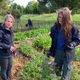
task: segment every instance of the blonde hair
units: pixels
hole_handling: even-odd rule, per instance
[[[8,18],[10,17],[13,21],[14,23],[15,21],[14,17],[10,14],[8,14],[5,16],[4,23],[7,19]]]

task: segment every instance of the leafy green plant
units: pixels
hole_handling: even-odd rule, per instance
[[[34,47],[32,47],[28,44],[25,42],[21,44],[21,45],[18,49],[19,51],[28,56],[32,56],[35,52],[33,48]]]
[[[38,51],[36,57],[29,62],[25,64],[21,72],[21,80],[54,80],[52,79],[57,80],[59,80],[59,77],[56,76],[54,72],[54,66],[49,65],[48,62],[49,62],[47,57],[46,59],[45,56],[45,55],[41,53],[38,53]]]
[[[51,44],[51,40],[49,36],[47,35],[40,35],[34,39],[33,43],[33,47],[37,49],[38,50],[44,50],[49,48]]]
[[[22,68],[21,76],[22,76],[21,80],[40,80],[41,76],[41,69],[40,65],[42,62],[43,54],[41,52],[39,55],[39,52],[37,56],[36,54],[36,57],[31,60],[31,61],[24,65],[23,70]]]
[[[76,51],[74,60],[79,61],[80,61],[80,46],[78,46],[77,48],[76,46]]]
[[[23,32],[18,32],[14,34],[14,40],[16,41],[20,40],[24,40],[27,36],[26,37],[25,32],[21,33]]]
[[[14,34],[14,37],[15,41],[20,40],[25,40],[27,38],[25,37],[31,38],[32,37],[36,37],[41,34],[48,33],[49,31],[49,29],[40,29],[36,30],[32,30],[24,32],[18,32]]]

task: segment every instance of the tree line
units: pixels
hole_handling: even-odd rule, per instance
[[[37,0],[37,2],[35,1],[31,1],[27,4],[29,5],[26,5],[26,7],[21,6],[16,4],[17,3],[13,3],[14,0],[0,0],[0,14],[2,15],[3,13],[3,15],[7,13],[11,13],[16,16],[17,14],[18,17],[24,14],[37,14],[48,13],[52,13],[56,11],[58,9],[62,7],[69,7],[72,11],[74,13],[80,13],[80,0]]]

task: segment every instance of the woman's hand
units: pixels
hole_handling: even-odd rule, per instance
[[[54,64],[55,58],[51,56],[49,58],[49,64]]]
[[[14,52],[16,50],[14,46],[11,46],[10,49],[11,52]]]
[[[74,44],[72,43],[70,43],[66,46],[70,49],[73,49],[74,48]]]

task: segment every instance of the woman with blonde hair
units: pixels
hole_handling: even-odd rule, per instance
[[[0,26],[0,62],[1,72],[1,76],[2,80],[11,80],[11,75],[12,61],[12,55],[15,51],[15,48],[13,42],[13,33],[12,29],[14,21],[14,17],[10,14],[6,15],[6,16],[3,22]]]
[[[57,20],[53,27],[51,27],[50,36],[52,40],[52,43],[49,51],[47,55],[49,57],[53,57],[54,59],[54,61],[56,65],[55,64],[56,69],[55,70],[57,71],[55,71],[57,75],[61,76],[61,80],[70,80],[70,76],[72,68],[72,63],[75,53],[75,47],[80,44],[80,38],[79,31],[75,26],[73,23],[72,19],[71,18],[71,12],[68,7],[63,7],[65,8],[61,8],[58,12]]]

